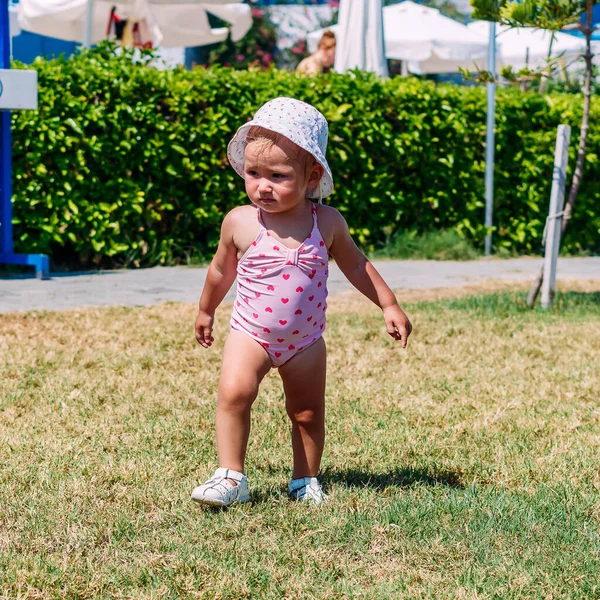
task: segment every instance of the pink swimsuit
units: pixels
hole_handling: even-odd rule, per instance
[[[312,206],[313,227],[311,232],[298,249],[290,249],[272,237],[265,227],[258,207],[257,212],[260,228],[258,235],[239,262],[237,269],[237,294],[230,323],[233,330],[244,332],[252,337],[265,348],[271,359],[273,367],[279,367],[320,338],[325,328],[328,266],[328,252],[318,227],[316,206]]]

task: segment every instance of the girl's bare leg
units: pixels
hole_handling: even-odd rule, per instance
[[[264,348],[246,334],[232,330],[225,342],[223,354],[216,415],[216,427],[217,449],[220,467],[225,467],[243,473],[246,451],[250,430],[250,413],[252,405],[257,396],[259,384],[271,368],[271,360]]]
[[[317,342],[295,356],[279,368],[285,392],[287,413],[292,423],[292,442],[294,466],[292,479],[317,476],[319,470],[324,445],[325,433],[324,416],[325,418],[324,402],[326,375],[326,348],[324,340],[320,338]]]

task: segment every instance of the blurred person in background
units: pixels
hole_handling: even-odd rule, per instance
[[[301,61],[297,67],[296,72],[311,75],[319,74],[327,71],[333,67],[335,58],[336,42],[335,34],[331,31],[327,29],[324,33],[319,42],[317,51],[313,54]]]

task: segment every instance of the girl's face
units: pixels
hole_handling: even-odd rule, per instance
[[[283,137],[279,142],[267,148],[257,143],[249,143],[245,148],[244,176],[246,191],[251,202],[267,212],[274,213],[285,212],[294,208],[305,200],[307,189],[317,186],[324,170],[318,163],[307,169],[298,159],[297,155],[298,149],[290,142]]]

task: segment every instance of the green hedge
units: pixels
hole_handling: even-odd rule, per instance
[[[217,244],[221,219],[229,209],[246,201],[242,181],[227,164],[226,146],[233,133],[264,101],[279,95],[293,96],[316,105],[331,123],[328,156],[337,188],[328,201],[344,213],[355,236],[364,249],[380,245],[398,230],[454,229],[481,245],[483,235],[485,89],[439,85],[400,77],[385,81],[363,73],[306,78],[278,70],[247,72],[215,67],[208,69],[159,71],[126,54],[116,58],[108,45],[94,51],[70,58],[34,63],[39,75],[40,110],[13,112],[15,240],[18,251],[49,253],[56,264],[113,266],[164,264],[209,256]],[[574,165],[581,106],[581,96],[525,94],[513,89],[499,90],[497,102],[495,245],[519,252],[538,252],[549,198],[556,127],[560,122],[574,125],[570,165]],[[578,203],[564,246],[569,250],[600,251],[600,171],[597,164],[600,147],[600,112],[595,104],[591,120],[586,169]]]

